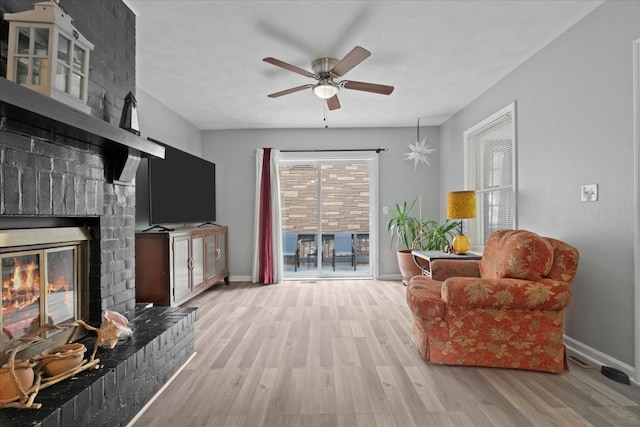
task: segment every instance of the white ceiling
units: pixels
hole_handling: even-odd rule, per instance
[[[383,127],[414,126],[419,116],[421,125],[439,125],[468,104],[508,73],[598,6],[602,1],[570,0],[430,1],[296,1],[124,0],[136,14],[136,77],[138,86],[200,129],[321,128],[326,113],[328,127]],[[320,57],[342,58],[357,44],[371,51],[371,56],[346,74],[347,79],[396,86],[390,96],[344,89],[337,95],[343,108],[325,113],[325,103],[307,90],[272,99],[268,94],[316,81],[261,61],[268,55],[311,72],[311,61]]]

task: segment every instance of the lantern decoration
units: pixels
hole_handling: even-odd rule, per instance
[[[90,51],[95,47],[72,26],[73,20],[56,1],[45,1],[34,4],[34,10],[16,13],[5,13],[4,18],[9,23],[7,79],[64,103],[86,113],[91,113],[87,103],[89,61]]]

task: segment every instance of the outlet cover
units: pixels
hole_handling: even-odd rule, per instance
[[[586,202],[593,202],[598,200],[598,184],[587,184],[581,186],[581,201]]]

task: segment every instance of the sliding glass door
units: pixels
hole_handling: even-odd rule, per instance
[[[376,199],[377,156],[373,152],[356,152],[288,153],[281,153],[280,172],[284,268],[284,279],[315,278],[343,278],[347,277],[374,278],[373,263],[375,256],[374,216]]]

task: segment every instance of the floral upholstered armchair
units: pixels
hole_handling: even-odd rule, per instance
[[[423,358],[434,363],[527,369],[559,373],[567,368],[563,338],[564,310],[568,306],[579,257],[578,251],[566,243],[522,230],[502,230],[491,235],[487,242],[481,261],[440,259],[431,261],[432,277],[416,276],[411,279],[407,288],[407,302],[412,314],[413,340]]]

